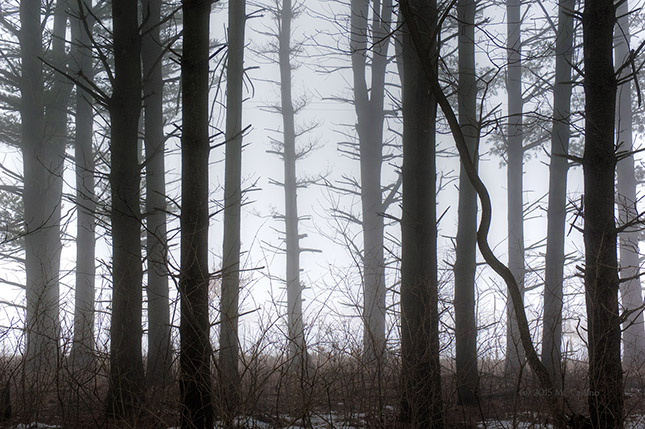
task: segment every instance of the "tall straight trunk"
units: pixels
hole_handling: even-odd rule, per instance
[[[138,162],[138,129],[141,101],[140,39],[138,25],[138,3],[130,0],[112,0],[114,69],[113,93],[108,105],[111,122],[111,169],[109,177],[111,192],[111,210],[113,253],[113,278],[112,311],[110,334],[110,366],[108,404],[108,412],[115,417],[126,416],[135,412],[140,405],[144,380],[141,343],[142,337],[142,277],[140,187],[140,168]]]
[[[166,203],[164,134],[163,129],[163,93],[162,62],[163,50],[160,39],[161,11],[161,0],[142,0],[142,52],[144,109],[144,140],[146,159],[146,247],[148,266],[147,274],[148,318],[148,356],[146,370],[146,377],[149,385],[163,385],[170,381],[171,374],[172,352],[170,340],[170,311],[168,279],[168,271],[166,261],[167,248]]]
[[[643,313],[639,309],[643,302],[639,272],[639,235],[638,228],[630,228],[619,234],[620,248],[620,268],[621,281],[620,290],[623,308],[628,312],[632,312],[623,323],[623,362],[628,367],[636,368],[645,362],[645,334]],[[629,155],[617,164],[617,186],[619,218],[622,225],[637,218],[636,201],[636,182],[633,155]],[[632,129],[633,125],[632,104],[632,81],[624,81],[618,88],[617,113],[617,143],[621,152],[633,152],[633,140]],[[629,7],[627,1],[619,4],[617,11],[618,20],[615,32],[615,49],[616,67],[620,67],[629,61],[630,51]],[[620,73],[619,78],[624,79],[633,71],[627,66]]]
[[[45,101],[41,60],[42,53],[42,37],[40,15],[40,0],[29,0],[20,2],[20,41],[22,70],[20,90],[21,94],[20,110],[23,160],[26,281],[26,370],[35,377],[34,382],[40,381],[55,369],[58,356],[58,341],[60,328],[59,315],[59,275],[61,246],[60,235],[62,176],[64,153],[65,107],[62,114],[54,114],[53,109],[57,106],[48,102],[49,118],[53,124],[47,124],[45,116]],[[60,10],[61,5],[57,5],[55,29],[60,36],[61,20],[64,32],[65,12]],[[56,42],[56,49],[63,51],[54,53],[54,62],[64,56],[64,41]],[[59,135],[61,130],[60,119],[62,123],[63,136]],[[59,85],[55,84],[53,90],[60,89]]]
[[[76,238],[77,250],[76,280],[74,318],[74,333],[72,351],[72,360],[74,368],[91,370],[94,357],[94,319],[95,285],[96,202],[94,171],[95,167],[92,142],[93,128],[93,108],[90,94],[77,85],[75,127],[76,132],[74,141],[75,155],[77,214],[77,234]],[[90,38],[85,26],[91,31],[92,23],[88,15],[88,9],[92,4],[74,3],[71,24],[73,47],[73,72],[90,82],[93,78]]]
[[[544,319],[542,337],[542,361],[557,386],[562,387],[561,358],[563,290],[563,271],[565,260],[565,239],[568,160],[566,156],[568,152],[570,133],[570,105],[572,89],[571,78],[571,67],[574,31],[572,12],[575,6],[575,0],[566,0],[559,3],[558,16],[558,28],[556,38],[556,66],[553,96],[553,117],[551,137],[551,152],[549,170],[549,190],[547,218],[547,236],[545,264]]]
[[[612,428],[622,427],[624,403],[620,347],[621,331],[618,303],[619,282],[617,256],[617,234],[614,215],[616,154],[615,147],[615,108],[617,85],[613,64],[613,31],[616,13],[613,0],[586,0],[582,16],[585,74],[584,78],[585,102],[585,144],[583,160],[584,192],[585,292],[588,322],[589,386],[590,393],[588,400],[593,427]]]
[[[210,363],[212,353],[209,334],[210,330],[208,293],[210,276],[208,266],[208,229],[209,221],[208,176],[209,138],[208,104],[209,38],[210,0],[184,0],[182,4],[184,19],[183,37],[184,47],[182,58],[182,206],[180,222],[181,226],[181,267],[179,288],[181,304],[180,344],[180,365],[181,425],[183,429],[204,429],[213,427],[213,412]]]
[[[300,279],[300,249],[298,225],[297,189],[296,166],[296,145],[295,114],[292,100],[291,51],[290,42],[293,13],[291,0],[283,0],[280,11],[279,40],[279,56],[281,103],[281,110],[283,122],[283,140],[285,211],[287,310],[289,347],[289,360],[295,365],[294,369],[304,375],[306,374],[307,354],[304,331],[304,324],[302,308],[302,287]]]
[[[408,1],[406,6],[413,12],[405,18],[413,17],[423,36],[424,50],[431,57],[420,59],[405,21],[403,28],[403,78],[403,159],[402,176],[403,198],[401,226],[402,232],[401,291],[401,386],[402,390],[401,421],[409,427],[421,428],[428,427],[443,428],[440,363],[439,358],[437,257],[435,135],[437,104],[423,70],[422,61],[430,61],[433,71],[437,73],[438,46],[432,36],[437,24],[437,10],[435,1]]]
[[[221,399],[227,419],[234,417],[239,401],[239,344],[238,335],[240,272],[240,220],[242,193],[241,180],[242,126],[244,35],[246,17],[245,0],[240,0],[229,3],[227,80],[226,127],[225,194],[222,283],[220,341],[219,365],[222,396]]]
[[[364,326],[363,337],[364,355],[366,362],[382,364],[385,351],[385,318],[386,314],[385,299],[386,292],[385,281],[385,264],[383,246],[384,236],[383,208],[381,182],[381,171],[383,160],[384,90],[392,11],[392,0],[377,1],[361,0],[351,0],[351,54],[354,83],[354,100],[357,117],[357,131],[359,140],[363,243],[363,322]],[[372,54],[369,75],[367,71],[368,38]],[[372,15],[370,28],[368,29],[370,10]],[[372,79],[369,86],[367,82],[368,76]]]
[[[521,5],[520,0],[507,0],[507,57],[508,61],[507,80],[508,112],[507,145],[507,184],[508,206],[508,265],[515,278],[523,295],[525,269],[524,264],[523,200],[523,165],[522,104],[521,25]],[[519,370],[525,355],[520,339],[516,315],[509,300],[507,319],[506,372],[514,377],[519,374]]]
[[[459,188],[458,224],[456,242],[456,258],[454,267],[455,285],[454,297],[455,315],[456,371],[458,402],[465,405],[472,405],[476,403],[476,394],[478,383],[477,358],[477,330],[475,312],[476,239],[477,231],[477,195],[465,172],[464,167],[460,163]],[[460,0],[457,5],[459,27],[458,50],[459,54],[458,95],[459,119],[468,147],[469,153],[474,164],[478,163],[479,124],[477,118],[477,96],[475,62],[474,22],[477,3],[476,0]]]

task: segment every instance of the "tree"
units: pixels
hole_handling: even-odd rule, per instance
[[[589,408],[593,427],[623,427],[623,391],[620,346],[621,335],[618,302],[619,283],[617,253],[617,230],[614,216],[615,190],[614,183],[617,158],[615,140],[615,116],[617,80],[613,64],[613,31],[616,18],[616,6],[612,0],[586,0],[582,14],[584,58],[585,122],[585,144],[582,162],[584,177],[584,229],[585,259],[584,276],[587,313],[587,328],[589,363]]]
[[[94,357],[94,334],[95,266],[96,195],[95,191],[93,139],[93,111],[91,94],[77,84],[76,99],[74,152],[75,156],[76,182],[77,225],[76,245],[77,249],[76,281],[74,315],[74,333],[72,351],[72,362],[74,367],[80,370],[91,368]],[[93,81],[92,51],[90,38],[88,32],[92,31],[93,22],[88,13],[92,3],[73,2],[71,18],[72,50],[73,62],[70,72],[76,74],[81,79],[89,82]]]
[[[163,107],[163,85],[162,70],[163,48],[160,39],[161,13],[161,0],[142,0],[143,19],[142,32],[142,45],[143,87],[145,130],[144,139],[146,158],[145,162],[146,168],[146,249],[148,265],[147,275],[148,315],[148,356],[146,374],[148,384],[162,386],[168,382],[171,373],[172,355],[170,332],[170,310],[168,280],[168,271],[166,262],[167,242],[166,209],[165,162]]]
[[[219,357],[220,385],[224,410],[227,419],[234,417],[239,401],[239,344],[238,333],[240,273],[240,217],[242,198],[241,173],[241,160],[243,135],[242,124],[244,38],[246,17],[245,0],[239,0],[229,3],[226,118],[226,129],[225,133],[226,147],[224,205],[224,233],[223,244],[220,349]]]
[[[369,363],[377,363],[377,367],[382,366],[385,350],[385,326],[386,306],[385,263],[383,247],[384,235],[383,214],[385,210],[382,194],[381,181],[381,170],[383,162],[383,141],[385,82],[392,11],[392,1],[351,0],[351,56],[354,85],[354,102],[357,118],[356,130],[358,135],[359,147],[363,245],[362,263],[363,279],[363,343],[365,360]],[[368,54],[371,50],[371,59]]]
[[[456,241],[456,257],[454,267],[454,294],[457,392],[459,403],[472,406],[476,401],[476,394],[478,383],[477,358],[477,330],[475,312],[476,239],[477,209],[477,195],[462,166],[460,166],[459,185],[458,227]],[[459,56],[458,97],[459,121],[467,141],[469,153],[475,166],[478,162],[479,124],[477,118],[477,95],[475,61],[475,14],[477,6],[477,0],[461,0],[457,3],[458,23],[458,52]]]
[[[51,366],[57,360],[59,329],[59,286],[60,240],[59,236],[60,202],[61,176],[63,158],[61,148],[49,143],[45,138],[45,104],[41,58],[43,54],[40,12],[40,0],[29,0],[20,2],[20,31],[21,65],[20,87],[21,99],[20,106],[24,185],[23,195],[24,207],[26,284],[26,369],[38,378],[44,376],[55,368]]]
[[[111,139],[110,143],[111,167],[109,178],[111,191],[111,218],[113,249],[113,280],[110,355],[110,367],[108,401],[108,413],[115,417],[124,417],[136,412],[141,402],[144,379],[141,344],[142,336],[142,276],[140,192],[140,167],[138,161],[138,130],[141,101],[141,47],[138,18],[138,3],[130,0],[112,0],[114,72],[112,94],[107,103],[111,121]]]
[[[209,140],[208,113],[209,27],[211,0],[183,0],[182,5],[184,22],[183,35],[183,54],[181,58],[182,83],[182,202],[180,219],[181,239],[181,267],[179,288],[181,304],[180,339],[180,371],[181,427],[202,429],[213,428],[213,418],[210,365],[212,352],[209,337],[210,327],[208,305],[208,293],[210,276],[208,266],[208,226],[209,222],[208,175]]]
[[[549,169],[549,184],[547,222],[547,237],[545,265],[544,319],[542,341],[542,361],[550,373],[557,386],[561,386],[561,358],[563,285],[565,254],[566,199],[567,195],[568,153],[570,133],[571,97],[572,90],[571,77],[571,67],[573,52],[574,25],[572,12],[575,5],[575,0],[569,0],[558,3],[558,26],[556,34],[555,61],[555,80],[553,92],[553,117],[551,135],[551,151]]]
[[[508,206],[508,266],[515,277],[523,295],[525,270],[524,260],[523,201],[523,160],[524,154],[522,130],[522,111],[523,107],[521,43],[521,5],[520,0],[507,0],[507,53],[508,65],[506,83],[508,107],[508,122],[506,139],[507,149],[507,184]],[[524,351],[520,343],[519,329],[517,325],[517,318],[513,306],[509,304],[507,314],[506,372],[511,375],[516,376],[524,360]]]
[[[424,75],[423,64],[424,60],[437,74],[439,49],[433,36],[437,28],[437,9],[435,0],[423,1],[408,0],[399,4],[411,12],[404,14],[402,30],[402,60],[403,64],[402,87],[403,130],[402,207],[401,227],[402,231],[401,280],[401,380],[402,398],[400,420],[411,427],[443,428],[440,363],[439,358],[437,257],[435,135],[437,102]],[[410,32],[410,19],[422,29],[418,32],[423,45],[416,49]]]
[[[622,225],[633,223],[637,218],[636,204],[637,200],[633,150],[632,84],[630,43],[629,12],[628,1],[620,3],[617,10],[617,25],[615,29],[615,43],[614,47],[619,84],[618,88],[616,136],[617,146],[621,158],[617,165],[617,185],[619,220]],[[622,306],[627,315],[623,323],[623,360],[626,367],[635,367],[644,362],[645,344],[644,317],[640,308],[643,302],[639,272],[638,228],[627,227],[619,235],[620,267]]]

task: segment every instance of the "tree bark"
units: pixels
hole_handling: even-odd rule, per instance
[[[93,111],[91,95],[77,84],[75,127],[76,132],[74,141],[75,153],[77,220],[77,235],[76,239],[77,251],[76,282],[74,316],[74,333],[72,351],[72,361],[74,369],[92,371],[94,358],[94,319],[95,285],[96,201],[94,172],[95,168],[93,148]],[[88,7],[92,6],[74,2],[72,9],[71,26],[73,45],[72,49],[74,61],[72,71],[81,79],[91,81],[93,77],[90,37],[85,28],[92,29],[92,20],[88,15]]]
[[[209,24],[211,5],[210,0],[183,0],[182,5],[184,17],[182,71],[182,206],[180,222],[181,236],[181,262],[180,285],[181,313],[180,336],[181,345],[180,362],[181,428],[204,429],[213,427],[213,416],[210,367],[211,355],[208,293],[210,280],[208,264],[208,243],[209,205],[208,192],[209,124],[208,116],[209,62]]]
[[[461,405],[475,405],[478,385],[477,354],[477,329],[475,311],[476,240],[477,218],[477,195],[460,163],[459,186],[458,227],[456,241],[456,256],[454,268],[455,284],[454,299],[455,323],[457,399]],[[459,60],[458,91],[459,121],[467,141],[469,153],[474,164],[478,163],[479,126],[477,118],[477,97],[475,59],[474,23],[477,0],[460,0],[457,5],[459,31],[458,46]]]
[[[508,206],[508,266],[514,276],[523,296],[525,270],[524,261],[523,202],[523,158],[524,154],[522,130],[522,74],[521,51],[521,5],[520,0],[507,0],[507,57],[508,61],[507,80],[508,115],[507,142],[507,184]],[[507,307],[507,338],[505,370],[510,379],[514,380],[519,374],[525,358],[517,324],[517,317],[508,298],[509,303]]]
[[[615,143],[615,109],[617,82],[613,65],[613,30],[615,22],[615,8],[613,0],[586,0],[582,16],[585,74],[584,78],[585,102],[585,144],[583,160],[584,184],[584,221],[585,267],[584,274],[588,323],[589,383],[590,394],[588,400],[593,427],[614,428],[623,427],[623,391],[620,346],[621,333],[618,306],[618,291],[619,285],[617,255],[617,232],[614,219],[616,154]]]
[[[545,264],[544,318],[542,338],[542,360],[557,387],[562,388],[561,354],[563,293],[563,282],[565,254],[566,198],[567,192],[568,152],[570,133],[570,105],[572,89],[571,78],[571,65],[573,50],[573,39],[574,33],[572,12],[575,6],[575,0],[561,1],[558,10],[558,28],[556,38],[556,67],[553,94],[553,117],[551,137],[551,152],[549,170],[549,191],[547,215],[547,236]]]
[[[171,380],[172,350],[170,340],[170,311],[168,277],[166,258],[168,248],[166,220],[165,151],[164,142],[162,58],[163,50],[160,39],[161,11],[161,0],[142,0],[143,23],[142,50],[144,110],[144,140],[146,160],[146,248],[148,267],[147,273],[148,319],[148,355],[146,371],[147,385],[163,386]]]
[[[112,0],[114,68],[113,92],[108,105],[111,122],[111,170],[109,176],[112,202],[111,213],[113,249],[113,282],[109,380],[108,413],[117,418],[134,414],[141,404],[144,379],[141,344],[142,336],[142,277],[140,187],[140,168],[138,162],[138,127],[141,103],[141,51],[138,18],[138,3],[128,0]]]
[[[241,182],[242,126],[244,35],[246,16],[244,0],[229,3],[227,83],[226,120],[226,131],[225,194],[221,313],[219,366],[222,409],[226,419],[233,419],[239,402],[239,341],[238,336],[240,269],[240,220],[242,193]]]
[[[643,313],[641,307],[643,303],[639,273],[639,233],[637,228],[630,228],[619,234],[620,258],[620,267],[622,307],[626,312],[632,312],[623,323],[623,361],[626,367],[637,368],[645,362],[645,337]],[[619,220],[622,225],[631,222],[637,217],[636,204],[637,200],[634,158],[631,154],[617,163],[617,189]],[[633,152],[632,82],[630,78],[618,87],[616,138],[619,152],[628,153]],[[630,50],[629,6],[627,1],[619,4],[617,11],[618,18],[614,36],[616,69],[629,62]],[[632,72],[631,67],[625,67],[619,72],[618,79],[626,79]]]
[[[433,37],[437,22],[436,1],[406,1],[412,14],[406,15],[402,29],[403,43],[403,157],[402,178],[403,196],[402,211],[401,310],[401,380],[402,398],[400,420],[409,427],[443,428],[438,325],[438,299],[436,206],[435,121],[437,104],[424,73],[421,62],[426,60],[437,73],[438,48]],[[429,57],[420,60],[408,30],[407,20],[412,16],[423,27],[419,34],[423,35],[424,51]]]

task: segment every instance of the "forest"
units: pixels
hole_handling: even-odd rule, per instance
[[[645,223],[643,212],[643,60],[645,17],[641,0],[159,0],[5,0],[0,7],[0,427],[104,428],[632,428],[645,427],[645,328],[640,245]]]

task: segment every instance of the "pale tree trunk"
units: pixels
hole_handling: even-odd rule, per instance
[[[208,291],[210,280],[208,260],[209,190],[208,185],[209,131],[208,109],[209,77],[209,25],[211,5],[211,0],[183,0],[182,7],[184,17],[183,40],[184,49],[181,61],[182,79],[182,204],[180,223],[181,235],[181,267],[179,289],[181,304],[180,343],[180,375],[181,427],[185,429],[209,429],[213,427],[213,418],[211,376],[211,355]]]
[[[622,307],[626,312],[632,312],[623,323],[623,361],[626,367],[637,368],[645,362],[645,341],[644,320],[642,310],[643,299],[639,274],[639,233],[638,226],[627,229],[619,234],[620,248],[620,267]],[[620,224],[624,224],[635,220],[637,216],[636,201],[636,182],[634,166],[634,158],[631,154],[617,163],[617,200]],[[619,151],[627,153],[633,151],[632,81],[631,79],[624,82],[618,87],[616,137]],[[623,66],[629,61],[630,51],[629,7],[627,0],[619,5],[617,12],[618,19],[615,31],[615,48],[616,68]],[[618,79],[626,79],[632,72],[632,68],[628,66],[622,69]]]
[[[281,110],[283,122],[283,141],[285,209],[286,263],[287,311],[289,346],[289,359],[294,369],[305,378],[307,374],[308,356],[306,347],[302,306],[302,287],[300,277],[300,238],[298,230],[297,186],[296,167],[296,143],[295,114],[292,99],[291,50],[290,43],[293,6],[291,0],[283,0],[279,14],[280,19],[279,32],[279,58],[281,101]]]
[[[167,247],[165,165],[165,140],[163,128],[163,91],[162,64],[163,48],[160,40],[161,0],[142,0],[142,50],[144,109],[144,140],[146,159],[146,249],[148,265],[147,275],[148,319],[148,355],[146,371],[146,377],[149,385],[163,386],[171,380],[172,349],[170,342],[170,316],[168,274],[166,261]]]
[[[476,240],[477,226],[477,195],[465,172],[463,167],[460,163],[459,188],[458,225],[456,241],[456,256],[454,268],[455,287],[454,296],[456,359],[456,373],[458,402],[465,405],[472,405],[476,403],[476,395],[478,384],[477,357],[477,329],[475,311]],[[458,50],[459,55],[458,94],[459,121],[467,143],[468,151],[475,166],[478,162],[479,124],[477,118],[477,97],[475,59],[474,23],[477,0],[459,0],[457,7],[459,27]]]
[[[508,265],[523,295],[525,270],[524,261],[523,200],[523,164],[522,105],[521,22],[521,5],[519,0],[507,0],[507,54],[508,64],[507,75],[508,123],[506,139],[507,147],[507,184],[508,206]],[[507,308],[507,338],[505,370],[512,381],[519,373],[520,367],[523,363],[525,354],[520,339],[516,315],[510,302]]]
[[[385,318],[386,314],[385,301],[386,290],[385,281],[385,263],[383,251],[384,229],[383,214],[385,208],[382,201],[381,174],[383,159],[384,92],[392,8],[392,1],[351,0],[351,54],[354,83],[354,100],[357,117],[357,130],[359,142],[361,177],[362,226],[363,234],[363,323],[364,327],[363,336],[364,355],[366,362],[375,363],[381,368],[385,355]],[[367,72],[368,40],[372,52],[369,74]],[[369,16],[371,12],[371,25],[368,31]],[[367,81],[368,77],[372,78],[369,87]]]
[[[111,169],[109,178],[111,190],[111,212],[113,251],[113,274],[112,311],[110,334],[110,367],[108,401],[108,412],[115,417],[126,416],[135,413],[141,404],[144,381],[141,344],[142,336],[142,270],[140,192],[140,169],[138,161],[138,128],[141,100],[140,38],[138,24],[138,3],[130,0],[112,0],[114,69],[113,93],[108,102],[111,124]]]
[[[94,358],[94,319],[95,285],[96,201],[94,172],[95,168],[93,148],[93,108],[90,94],[77,84],[75,128],[76,132],[74,141],[75,153],[77,214],[77,234],[76,238],[77,252],[76,279],[74,316],[74,333],[72,351],[72,361],[74,369],[92,371]],[[71,24],[73,47],[73,70],[84,83],[93,79],[90,39],[85,26],[91,31],[92,27],[92,18],[87,14],[91,4],[78,3],[73,2]]]
[[[22,69],[21,84],[21,123],[24,187],[23,195],[24,201],[26,280],[26,370],[34,377],[33,382],[46,381],[41,377],[48,377],[56,367],[58,359],[58,341],[60,333],[59,310],[59,275],[61,246],[60,233],[62,182],[66,124],[66,104],[61,109],[58,103],[47,100],[47,118],[53,122],[47,125],[45,114],[45,102],[42,67],[42,37],[40,15],[40,0],[20,2],[20,18],[21,22],[20,39]],[[66,15],[62,3],[57,2],[54,28],[60,38],[61,26],[64,35]],[[64,39],[55,43],[54,61],[64,60]],[[51,91],[61,90],[61,84],[57,81]],[[61,102],[67,103],[67,99],[61,93]]]
[[[436,76],[437,70],[438,49],[432,36],[437,24],[437,10],[435,1],[409,1],[400,4],[408,10],[402,29],[403,43],[403,74],[402,78],[403,96],[403,149],[402,190],[403,194],[401,226],[402,230],[401,289],[401,387],[402,391],[400,420],[406,427],[423,428],[428,427],[443,428],[440,363],[439,359],[437,249],[436,207],[435,124],[437,104],[424,73],[421,61],[429,61]],[[416,26],[421,28],[424,46],[415,48],[406,19],[414,19]],[[416,52],[427,52],[430,57],[421,59]]]
[[[604,428],[622,428],[624,398],[620,349],[621,331],[618,303],[619,283],[617,253],[617,234],[615,222],[615,173],[617,158],[615,150],[615,116],[617,83],[613,63],[613,30],[615,22],[615,8],[613,0],[586,0],[582,16],[585,75],[584,79],[585,101],[585,144],[583,160],[584,192],[585,291],[588,325],[587,331],[589,360],[589,408],[593,427]]]
[[[568,152],[570,133],[570,105],[572,89],[571,78],[571,67],[574,31],[572,11],[575,6],[575,0],[566,0],[559,3],[558,16],[558,26],[556,38],[556,67],[553,94],[553,117],[551,137],[551,150],[549,170],[549,187],[547,217],[547,235],[545,265],[545,282],[542,342],[542,361],[557,386],[562,387],[561,358],[563,290],[563,283],[565,256],[565,237],[568,160],[566,156]]]
[[[222,411],[227,420],[234,417],[239,403],[239,347],[238,330],[240,274],[240,222],[242,191],[241,183],[242,123],[244,38],[246,17],[245,0],[240,0],[229,3],[227,83],[226,120],[226,137],[224,232],[223,244],[220,343],[219,364]]]

